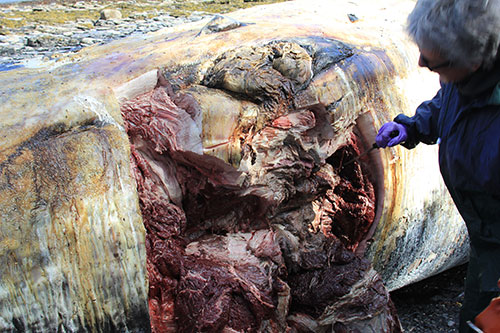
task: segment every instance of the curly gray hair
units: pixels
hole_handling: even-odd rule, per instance
[[[500,0],[419,0],[408,18],[407,25],[407,31],[420,48],[439,52],[441,56],[458,66],[470,68],[476,65],[481,65],[487,69],[492,67],[499,53],[500,37]]]

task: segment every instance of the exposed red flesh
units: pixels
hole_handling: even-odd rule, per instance
[[[328,305],[345,295],[369,268],[369,263],[353,254],[352,250],[364,236],[373,220],[375,211],[373,187],[357,163],[344,168],[335,179],[319,168],[317,158],[302,150],[296,142],[290,141],[290,150],[297,160],[284,159],[265,168],[271,177],[283,176],[285,186],[293,185],[285,198],[274,199],[272,190],[237,184],[240,173],[231,166],[215,158],[196,153],[199,137],[184,127],[184,122],[193,123],[198,109],[195,105],[178,107],[165,88],[159,87],[153,91],[123,105],[122,112],[131,141],[132,165],[137,184],[142,214],[146,230],[147,266],[150,281],[149,300],[152,332],[217,332],[223,330],[256,332],[265,328],[277,332],[302,325],[309,319],[320,315]],[[307,110],[277,118],[256,137],[249,139],[249,144],[265,146],[268,139],[278,136],[289,130],[299,132],[304,143],[311,139],[307,136],[315,126],[315,115]],[[377,291],[375,280],[373,287],[366,286],[381,298],[375,307],[385,307],[390,303],[384,291]],[[352,142],[336,154],[359,154],[354,137]],[[315,219],[311,201],[319,202],[323,210],[315,215],[317,232],[311,232],[310,225]],[[367,304],[374,300],[364,299],[360,303]],[[184,104],[192,99],[180,98]],[[328,160],[334,164],[338,156]]]

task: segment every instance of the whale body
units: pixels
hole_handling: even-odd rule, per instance
[[[389,292],[464,262],[468,252],[467,232],[439,176],[436,147],[424,146],[410,151],[400,147],[374,151],[356,161],[347,163],[371,147],[378,128],[401,112],[411,114],[420,102],[433,96],[439,87],[438,77],[417,67],[418,50],[404,34],[404,22],[415,2],[394,0],[382,4],[367,0],[310,2],[299,0],[241,10],[210,21],[196,22],[92,47],[41,64],[0,73],[0,261],[0,331],[230,332],[359,330],[365,332],[399,332],[401,328]]]

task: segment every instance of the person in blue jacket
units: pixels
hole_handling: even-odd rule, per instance
[[[471,248],[465,287],[464,301],[460,314],[460,332],[470,332],[466,321],[472,321],[489,304],[490,300],[500,294],[497,282],[500,277],[500,49],[500,0],[419,0],[408,18],[407,31],[420,49],[419,65],[439,74],[441,88],[433,99],[423,102],[412,117],[401,114],[381,127],[376,138],[377,145],[383,148],[401,144],[410,150],[420,143],[439,144],[439,165],[445,183],[457,207],[467,226]]]

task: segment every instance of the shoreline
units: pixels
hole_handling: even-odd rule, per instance
[[[103,44],[135,34],[143,34],[156,31],[165,28],[209,18],[217,14],[224,14],[231,11],[249,7],[285,1],[286,0],[263,0],[259,1],[231,0],[188,0],[184,1],[170,0],[110,0],[104,1],[92,0],[88,1],[74,0],[65,1],[61,0],[41,0],[4,4],[0,4],[0,70],[6,70],[25,65],[25,63],[35,58],[39,60],[47,59],[71,52],[76,52],[85,47],[98,44]],[[103,14],[103,10],[110,10],[112,14]]]
[[[15,6],[30,6],[47,5],[52,3],[61,4],[71,4],[81,1],[79,0],[69,0],[65,1],[61,0],[28,0],[24,1],[16,1],[10,2],[0,3],[0,8]],[[106,0],[110,2],[115,1],[121,1],[119,0]]]

